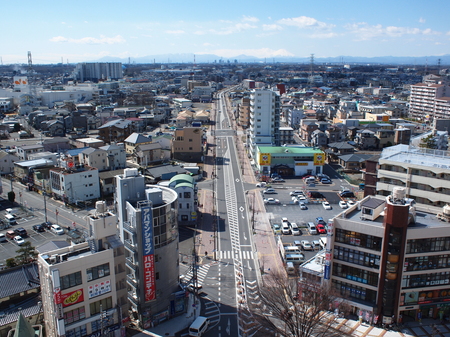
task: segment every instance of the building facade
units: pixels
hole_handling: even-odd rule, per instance
[[[329,225],[330,240],[331,244],[327,247],[331,263],[331,270],[324,270],[325,279],[331,280],[331,284],[349,304],[353,313],[372,323],[385,323],[413,321],[428,317],[436,319],[450,314],[450,308],[447,303],[450,299],[449,284],[450,261],[448,257],[450,252],[450,223],[450,209],[422,208],[414,203],[413,199],[406,198],[406,189],[397,187],[387,198],[368,196],[332,219]],[[446,221],[438,220],[437,215]]]
[[[100,80],[117,80],[123,78],[122,63],[118,62],[113,62],[103,63],[97,62],[99,63],[78,63],[74,71],[74,75],[78,81],[82,82],[89,81],[97,82]]]
[[[257,146],[280,146],[280,116],[281,112],[280,101],[280,97],[278,92],[266,89],[256,89],[251,91],[250,100],[250,125],[247,134],[250,154],[254,157],[256,156],[256,150]]]
[[[189,162],[203,162],[203,149],[204,137],[202,128],[196,127],[185,127],[183,128],[179,128],[175,130],[172,141],[172,155],[173,159]]]
[[[125,246],[126,252],[126,266],[128,298],[132,311],[143,328],[148,328],[181,313],[185,312],[185,291],[179,287],[179,266],[177,212],[178,206],[177,193],[171,189],[162,186],[147,188],[145,184],[144,176],[140,175],[136,169],[125,169],[124,174],[116,176],[116,188],[115,201],[118,216],[120,237]]]
[[[117,236],[116,216],[106,211],[106,202],[97,202],[96,212],[88,217],[88,231],[85,236],[91,238],[86,242],[39,254],[38,261],[41,284],[42,303],[45,321],[46,336],[53,337],[98,336],[119,337],[124,332],[122,322],[128,315],[128,304],[126,294],[125,251],[123,244]]]
[[[450,114],[450,87],[448,81],[434,75],[424,76],[424,82],[411,85],[409,116],[418,118],[424,121],[426,120],[438,118],[449,118]]]

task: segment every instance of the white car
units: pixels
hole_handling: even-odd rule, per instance
[[[301,243],[301,248],[304,250],[313,250],[313,247],[310,242],[306,240],[302,240]]]
[[[305,203],[304,202],[300,202],[299,205],[301,210],[307,210],[308,209]]]
[[[51,231],[55,234],[59,235],[63,235],[64,234],[64,230],[58,225],[54,224],[51,227]]]
[[[264,199],[264,203],[267,204],[278,204],[281,202],[277,199],[273,198],[266,198],[268,199]]]
[[[264,190],[263,193],[264,194],[277,194],[276,190],[272,188],[268,188]]]
[[[330,202],[324,201],[322,204],[325,210],[331,210],[332,208],[330,204],[328,203]]]
[[[296,223],[291,223],[291,231],[292,235],[296,236],[301,235],[301,232]]]
[[[295,190],[290,192],[290,196],[293,196],[304,195],[304,192],[300,190]]]
[[[349,208],[348,207],[348,205],[346,201],[341,201],[343,200],[339,201],[339,207],[343,209]]]
[[[268,184],[265,182],[260,182],[256,184],[256,187],[264,187]]]
[[[355,201],[351,200],[349,200],[347,201],[348,207],[350,207],[356,204]]]
[[[311,243],[311,245],[315,248],[313,249],[318,249],[320,248],[320,244],[319,240],[313,240]]]
[[[13,239],[16,244],[20,246],[24,244],[25,243],[24,239],[20,236],[15,236],[14,239]]]

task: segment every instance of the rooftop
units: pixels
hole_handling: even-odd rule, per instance
[[[418,148],[407,145],[396,145],[384,149],[380,156],[380,163],[384,160],[414,165],[419,165],[439,168],[446,169],[450,168],[450,151],[428,149],[422,148]]]

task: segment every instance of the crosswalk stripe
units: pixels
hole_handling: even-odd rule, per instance
[[[219,258],[220,260],[227,259],[232,259],[234,258],[244,260],[252,260],[254,259],[254,255],[253,251],[227,251],[219,251]]]

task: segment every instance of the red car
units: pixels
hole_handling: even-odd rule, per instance
[[[319,234],[325,234],[326,232],[325,226],[321,224],[317,224],[319,225],[316,225],[317,230]]]

